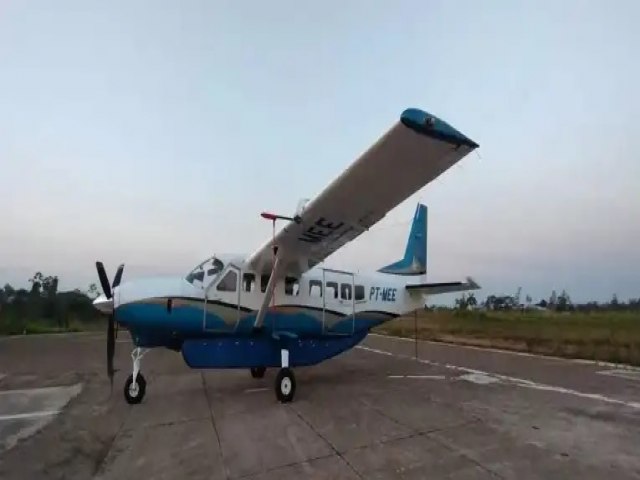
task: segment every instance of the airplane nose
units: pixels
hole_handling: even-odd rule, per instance
[[[102,294],[93,301],[93,305],[95,308],[103,313],[110,314],[113,310],[113,298],[107,300],[106,295]]]

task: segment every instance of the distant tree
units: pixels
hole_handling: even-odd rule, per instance
[[[614,293],[612,298],[610,302],[610,306],[615,309],[619,307],[619,302],[616,294]]]
[[[496,297],[495,295],[489,295],[486,299],[484,303],[486,309],[491,310],[495,309]]]
[[[457,298],[455,301],[456,308],[463,310],[467,309],[468,305],[468,301],[465,294],[463,293],[461,297]]]
[[[567,292],[563,289],[563,290],[560,295],[557,299],[556,310],[559,311],[565,311],[569,309],[570,302],[570,298]]]
[[[7,283],[4,287],[4,292],[8,299],[9,300],[11,300],[15,295],[15,290],[11,285]]]
[[[546,308],[548,306],[548,302],[544,299],[541,299],[539,303],[538,302],[538,306],[543,307],[541,308]]]
[[[557,291],[553,290],[550,298],[548,304],[550,306],[555,306],[557,303],[557,297],[556,292]]]
[[[526,295],[525,301],[526,301],[527,306],[530,306],[532,302],[532,297],[530,295]]]
[[[471,292],[467,298],[467,305],[473,307],[475,307],[477,304],[477,299],[476,299],[474,294],[472,293]]]
[[[53,298],[57,294],[58,282],[58,276],[48,276],[42,279],[42,291],[45,296],[49,298]]]
[[[39,296],[41,293],[41,289],[43,280],[43,276],[41,272],[36,272],[33,277],[28,280],[32,285],[31,290],[31,294],[35,296]]]

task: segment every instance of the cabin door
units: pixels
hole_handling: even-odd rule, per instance
[[[206,287],[205,296],[203,318],[203,330],[213,332],[231,332],[235,330],[239,320],[240,304],[240,269],[231,263],[230,265]]]
[[[327,334],[344,335],[351,335],[354,331],[355,305],[354,300],[354,273],[330,269],[323,269],[323,283],[324,287],[323,304],[323,333]]]

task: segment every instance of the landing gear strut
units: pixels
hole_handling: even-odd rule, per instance
[[[144,349],[139,346],[132,351],[131,355],[133,362],[133,373],[130,375],[125,383],[124,390],[124,395],[128,404],[137,404],[141,402],[146,392],[146,381],[140,370],[140,366],[141,358],[147,353],[148,349]]]
[[[286,349],[281,349],[281,368],[276,376],[275,387],[276,396],[279,401],[283,403],[287,403],[293,400],[296,386],[295,377],[292,370],[289,367],[289,351]]]

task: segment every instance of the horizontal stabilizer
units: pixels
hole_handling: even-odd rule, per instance
[[[461,292],[462,291],[477,290],[481,288],[471,277],[467,277],[466,282],[448,282],[430,283],[412,284],[406,285],[406,289],[411,293],[415,293],[429,295],[447,293]]]

